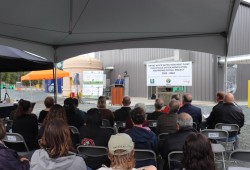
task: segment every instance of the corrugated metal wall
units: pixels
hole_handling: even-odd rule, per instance
[[[173,56],[173,50],[171,49],[160,49],[147,48],[143,49],[134,49],[114,50],[101,52],[101,59],[103,62],[104,67],[110,66],[114,66],[115,68],[111,73],[111,85],[115,80],[118,74],[122,74],[125,70],[127,71],[129,76],[130,76],[129,95],[132,97],[147,97],[146,75],[146,67],[144,64],[145,61],[169,57]]]
[[[240,6],[237,12],[233,27],[230,41],[229,48],[229,56],[234,56],[237,54],[250,54],[250,8],[249,6],[241,5]]]
[[[123,50],[116,50],[100,52],[104,66],[115,66],[115,70],[111,71],[111,84],[118,74],[122,74],[126,69],[130,77],[130,96],[143,97],[147,97],[146,76],[146,68],[143,63],[146,61],[173,56],[173,50],[169,49],[127,49]],[[195,100],[214,101],[216,90],[223,90],[223,74],[224,70],[223,66],[218,66],[216,56],[204,53],[180,50],[180,56],[186,61],[190,60],[193,61],[193,86],[187,88],[187,91],[193,94],[194,101]],[[250,53],[250,7],[243,5],[241,5],[238,10],[232,32],[229,49],[229,55],[241,54],[246,53]],[[235,96],[237,100],[247,100],[247,80],[250,79],[250,65],[239,65],[237,73],[237,90]]]
[[[211,101],[214,100],[215,91],[214,78],[214,56],[210,54],[198,52],[190,52],[190,61],[192,61],[193,75],[193,83],[191,87],[187,87],[187,92],[191,93],[193,96],[193,100]]]

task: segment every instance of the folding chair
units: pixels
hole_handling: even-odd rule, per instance
[[[218,140],[225,140],[227,145],[228,133],[228,132],[224,130],[214,129],[205,129],[200,132],[209,138],[209,139],[217,141]],[[224,146],[221,144],[215,143],[217,144],[213,143],[212,144],[212,148],[214,153],[216,154],[220,153],[222,156],[223,169],[225,170],[226,168],[225,163],[225,159],[224,152],[226,151]],[[220,161],[222,160],[218,160],[216,161]]]
[[[181,166],[182,165],[181,162],[184,156],[183,151],[173,151],[169,153],[168,156],[168,162],[169,170],[179,169]]]
[[[246,162],[248,163],[248,167],[249,167],[250,157],[250,150],[236,150],[232,152],[229,157],[229,161],[235,160],[236,161]],[[232,166],[228,167],[228,170],[248,170],[246,169],[250,170],[250,168],[236,167],[230,167]]]
[[[24,155],[28,153],[29,151],[29,150],[24,139],[22,135],[17,133],[9,133],[7,132],[3,140],[3,141],[7,147],[8,147],[16,151],[20,155]]]
[[[104,164],[109,167],[110,165],[110,161],[107,154],[108,153],[108,149],[107,147],[97,146],[85,146],[81,145],[77,147],[77,149],[78,153],[83,157],[87,165],[88,166],[92,169],[97,169],[101,167]]]
[[[150,164],[147,165],[155,165],[157,168],[157,160],[155,152],[151,150],[143,149],[135,149],[135,153],[136,167],[138,168],[140,166],[140,162],[142,161],[146,161]]]
[[[126,122],[117,121],[116,123],[116,127],[117,127],[119,133],[125,132],[124,131],[126,127]]]
[[[102,119],[102,126],[105,127],[111,127],[110,121],[106,119]]]
[[[12,129],[13,121],[14,120],[3,120],[6,130],[6,132],[8,132]]]
[[[157,121],[158,120],[148,120],[148,125],[151,130],[152,131],[156,133]]]
[[[72,140],[77,147],[80,143],[80,134],[78,130],[75,126],[68,126],[73,135],[73,139]]]
[[[105,129],[111,132],[111,134],[115,135],[116,134],[116,130],[114,128],[110,127],[104,127],[102,126],[101,128]]]
[[[237,134],[238,136],[239,126],[236,124],[230,124],[222,123],[218,123],[215,125],[215,129],[219,129],[227,131],[229,135],[229,139],[231,137],[235,137],[235,140],[229,141],[227,141],[227,145],[224,144],[226,143],[222,141],[218,141],[218,143],[220,143],[224,145],[226,149],[226,151],[230,151],[234,150],[235,147],[234,146],[235,142],[237,142],[236,139]]]

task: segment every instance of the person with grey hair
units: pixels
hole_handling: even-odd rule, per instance
[[[146,105],[143,103],[136,103],[134,107],[134,109],[139,107],[144,110],[145,114],[146,112]]]
[[[153,112],[148,114],[147,116],[147,120],[157,120],[159,116],[161,116],[163,113],[161,110],[164,105],[164,103],[162,99],[159,98],[155,100],[155,105],[154,103],[155,111]]]
[[[169,102],[169,113],[167,114],[165,113],[160,116],[159,117],[157,121],[157,125],[156,130],[157,128],[157,134],[166,133],[175,133],[177,130],[176,121],[177,123],[177,113],[179,109],[180,102],[177,100],[174,99]]]
[[[187,136],[191,133],[196,132],[196,131],[193,127],[193,121],[192,117],[188,114],[183,112],[178,115],[176,125],[177,127],[177,131],[178,132],[167,135],[161,146],[159,146],[159,152],[162,157],[165,161],[164,168],[162,169],[168,169],[168,154],[173,151],[182,151],[182,148],[185,142]]]

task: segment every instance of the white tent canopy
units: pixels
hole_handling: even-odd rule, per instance
[[[1,1],[0,12],[0,44],[24,50],[44,57],[53,62],[58,62],[77,55],[92,52],[105,50],[131,48],[167,48],[182,49],[205,52],[223,56],[227,56],[228,46],[232,26],[240,1],[241,0],[136,0],[54,0],[50,1],[46,0],[41,1],[27,0],[24,1],[16,0]]]

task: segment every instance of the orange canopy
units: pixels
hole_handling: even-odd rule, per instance
[[[53,79],[53,70],[51,69],[52,70],[47,70],[33,71],[21,77],[21,81],[28,80],[44,80]],[[57,78],[68,77],[70,76],[69,72],[64,71],[60,70],[57,69]]]

